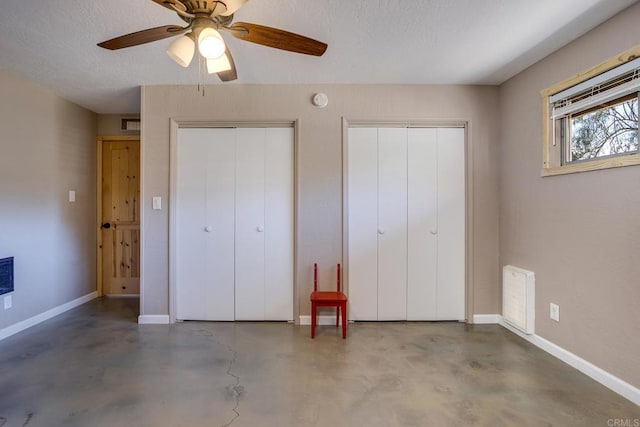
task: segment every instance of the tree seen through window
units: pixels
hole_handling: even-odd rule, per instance
[[[568,158],[572,161],[586,160],[606,156],[637,152],[638,148],[638,102],[637,93],[632,96],[606,104],[570,117],[570,152]]]

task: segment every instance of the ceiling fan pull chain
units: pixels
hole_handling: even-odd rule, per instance
[[[197,90],[202,93],[202,96],[205,96],[205,88],[206,70],[205,68],[206,64],[201,56],[199,56],[198,59],[197,71],[198,75],[198,81]]]
[[[198,64],[197,68],[198,78],[198,82],[197,89],[199,93],[201,89],[201,70],[202,60],[201,56],[198,56]]]

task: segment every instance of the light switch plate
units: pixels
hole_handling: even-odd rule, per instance
[[[155,210],[161,210],[162,208],[162,206],[161,197],[158,196],[154,196],[152,199],[152,209]]]
[[[69,193],[69,202],[75,202],[76,200],[76,192],[74,190],[70,190]]]
[[[550,304],[550,317],[551,319],[556,321],[559,322],[559,307],[557,304],[551,303]]]
[[[12,306],[12,295],[6,295],[4,298],[4,309],[6,310],[11,308]]]

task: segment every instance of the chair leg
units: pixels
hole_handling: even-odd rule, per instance
[[[338,304],[336,307],[336,329],[339,325],[340,311],[340,307]]]
[[[347,310],[346,303],[342,305],[341,309],[342,319],[342,325],[343,339],[346,339],[347,323]]]
[[[311,323],[311,337],[313,340],[315,336],[316,320],[316,307],[315,303],[312,303]]]

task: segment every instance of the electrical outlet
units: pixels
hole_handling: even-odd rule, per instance
[[[12,306],[12,295],[6,295],[4,298],[4,309],[6,310],[11,308]]]
[[[551,319],[556,321],[559,322],[559,307],[557,304],[551,303],[550,304],[550,317]]]

